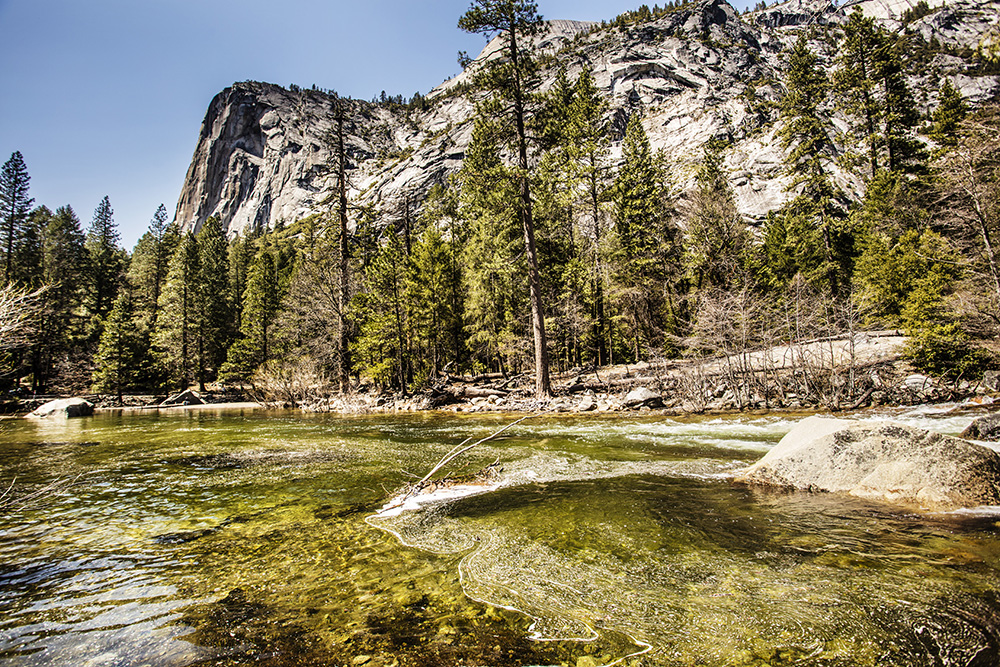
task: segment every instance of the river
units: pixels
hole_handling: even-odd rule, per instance
[[[49,492],[0,514],[0,665],[167,666],[208,665],[567,665],[577,667],[604,665],[1000,665],[1000,514],[972,512],[919,516],[852,499],[823,494],[761,492],[730,485],[727,474],[758,459],[793,426],[790,416],[690,417],[555,416],[528,420],[456,461],[453,472],[472,471],[500,460],[500,489],[396,514],[376,515],[393,491],[424,474],[457,443],[494,433],[512,417],[429,413],[349,417],[246,410],[111,414],[60,422],[0,421],[0,486],[19,496],[55,484]],[[904,422],[957,434],[972,418],[919,410],[893,415]]]

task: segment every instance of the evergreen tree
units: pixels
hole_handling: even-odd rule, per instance
[[[130,289],[126,287],[120,290],[113,307],[106,320],[97,353],[94,358],[94,363],[97,369],[93,377],[93,391],[100,393],[115,393],[120,406],[125,391],[134,388],[140,380],[142,361],[145,351],[143,337],[134,325],[134,304]]]
[[[377,252],[366,268],[364,279],[368,290],[356,296],[354,307],[359,320],[359,333],[354,349],[359,371],[372,378],[382,386],[394,386],[405,393],[412,375],[412,358],[409,307],[405,294],[407,271],[407,253],[403,242],[393,228],[389,227]]]
[[[595,344],[595,360],[598,365],[608,364],[608,323],[605,300],[606,285],[602,258],[604,238],[602,226],[602,205],[608,194],[607,181],[609,169],[608,161],[609,141],[604,115],[608,105],[594,83],[590,70],[586,66],[577,79],[569,112],[569,130],[568,145],[578,192],[589,217],[589,223],[583,236],[589,240],[589,279],[593,297],[593,340]],[[635,162],[635,156],[631,149],[637,146],[641,148],[641,139],[632,138],[629,142],[630,149],[626,156],[626,162]],[[625,202],[629,195],[619,189],[618,205],[629,207]],[[571,295],[579,290],[570,290]]]
[[[615,213],[618,240],[627,263],[645,254],[655,245],[651,233],[651,223],[658,215],[657,177],[650,143],[637,113],[629,121],[622,147],[623,163],[618,174],[615,186]]]
[[[748,239],[746,228],[737,211],[734,194],[723,168],[722,144],[717,141],[710,141],[705,146],[703,160],[696,177],[696,186],[687,203],[684,242],[685,263],[694,285],[699,289],[714,287],[725,289],[744,280]]]
[[[28,196],[30,177],[20,151],[15,151],[0,170],[0,223],[0,242],[4,256],[4,279],[7,284],[17,281],[15,258],[16,246],[27,222],[33,199]]]
[[[212,379],[226,359],[227,352],[232,336],[232,308],[228,298],[229,274],[228,243],[220,220],[213,215],[205,221],[196,236],[198,251],[198,278],[195,291],[196,317],[197,377],[201,391],[205,391],[205,384]]]
[[[404,294],[409,307],[412,327],[418,349],[418,359],[425,359],[427,376],[434,380],[445,365],[448,346],[449,332],[454,330],[458,304],[453,301],[455,277],[452,272],[451,250],[448,243],[436,227],[431,225],[424,230],[409,256]]]
[[[530,295],[536,378],[536,395],[541,398],[550,395],[549,364],[539,266],[535,240],[535,228],[532,210],[526,120],[529,114],[529,84],[538,67],[530,56],[528,39],[542,29],[543,23],[535,4],[526,0],[474,0],[470,8],[460,19],[459,26],[464,31],[488,35],[503,34],[504,57],[486,62],[476,78],[477,86],[493,94],[495,100],[504,102],[489,107],[505,116],[513,130],[511,141],[517,168],[512,172],[517,188],[518,196],[512,203],[519,216],[524,236]]]
[[[57,378],[61,386],[73,388],[90,381],[89,372],[82,378],[75,378],[70,360],[75,343],[83,334],[80,310],[84,284],[87,273],[85,238],[80,222],[71,207],[65,206],[57,209],[47,222],[42,242],[43,259],[42,263],[43,281],[48,286],[39,334],[38,390],[47,390],[50,379]]]
[[[858,133],[867,144],[870,176],[874,177],[881,166],[893,171],[906,168],[920,156],[919,145],[911,134],[919,119],[912,96],[906,85],[898,43],[882,28],[876,25],[873,18],[864,16],[860,9],[855,9],[844,27],[844,38],[840,46],[839,68],[835,76],[841,107],[859,121]]]
[[[247,282],[247,275],[255,254],[255,236],[251,233],[247,233],[241,236],[234,237],[230,242],[228,255],[229,259],[229,276],[227,296],[233,308],[233,330],[237,332],[242,331],[242,318],[243,296]]]
[[[14,263],[18,281],[26,286],[37,287],[43,283],[43,246],[45,230],[53,214],[47,207],[41,206],[34,210],[23,227],[22,232],[17,244]]]
[[[955,146],[958,142],[959,126],[968,114],[968,107],[960,91],[953,86],[950,81],[946,79],[940,88],[938,105],[931,117],[932,123],[927,135],[943,146]]]
[[[830,181],[827,165],[837,154],[831,135],[831,122],[820,109],[827,97],[829,86],[824,72],[819,68],[816,57],[809,49],[804,34],[795,43],[789,57],[789,62],[785,80],[786,92],[780,103],[780,113],[783,124],[778,132],[782,146],[788,153],[785,162],[789,173],[792,177],[792,188],[797,189],[798,193],[813,199],[830,199],[833,195],[833,188]]]
[[[788,152],[784,162],[792,180],[789,189],[795,196],[785,206],[769,215],[765,225],[763,278],[774,288],[783,290],[798,273],[810,281],[823,283],[835,296],[849,281],[850,238],[845,232],[844,212],[838,203],[842,196],[831,180],[828,166],[837,153],[831,135],[831,125],[823,110],[829,86],[825,74],[819,69],[815,55],[809,50],[805,37],[801,36],[792,49],[785,81],[786,93],[780,104],[783,125],[779,130],[783,148]]]
[[[467,297],[466,308],[468,343],[477,367],[508,374],[518,359],[520,334],[527,329],[521,325],[527,312],[523,237],[519,238],[517,211],[510,208],[509,201],[517,194],[516,185],[500,158],[500,149],[494,122],[479,114],[475,117],[473,133],[458,179],[460,186],[460,215],[467,225],[466,242],[463,261]]]
[[[844,38],[840,45],[838,60],[840,66],[835,75],[841,107],[849,114],[860,119],[860,126],[857,132],[867,144],[870,175],[874,177],[879,167],[879,153],[880,139],[878,131],[880,111],[876,94],[877,82],[876,54],[882,41],[872,18],[866,16],[857,8],[850,16],[844,27]]]
[[[139,240],[134,248],[129,266],[128,279],[134,290],[133,298],[137,319],[148,332],[155,330],[159,313],[159,298],[166,280],[170,260],[180,241],[181,236],[177,226],[168,222],[166,208],[161,204],[156,211],[147,230]]]
[[[87,304],[89,312],[102,320],[112,308],[124,265],[123,253],[119,246],[120,237],[108,197],[105,196],[96,209],[86,239],[86,247],[90,271]]]
[[[195,374],[195,337],[198,322],[197,293],[200,273],[198,245],[195,236],[189,232],[184,234],[170,261],[166,282],[160,297],[159,316],[154,337],[154,349],[159,364],[163,369],[170,385],[184,389],[190,386]]]
[[[280,305],[280,295],[277,272],[271,248],[265,236],[263,247],[257,252],[248,272],[247,285],[243,295],[242,324],[239,337],[229,348],[227,360],[221,374],[227,382],[249,382],[256,368],[271,358],[274,333],[272,326]]]
[[[673,326],[671,290],[675,287],[676,240],[670,217],[673,210],[666,200],[667,194],[657,161],[653,155],[648,138],[638,115],[633,115],[628,124],[622,146],[623,162],[616,179],[614,195],[617,250],[614,293],[619,312],[617,319],[629,342],[634,358],[639,359],[650,346],[662,347],[662,338]]]

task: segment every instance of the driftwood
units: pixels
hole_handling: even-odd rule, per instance
[[[494,439],[517,424],[552,411],[548,410],[544,412],[524,416],[494,432],[490,435],[475,442],[468,444],[472,438],[468,438],[451,450],[421,479],[416,483],[405,486],[397,496],[396,502],[383,509],[390,509],[400,506],[409,498],[415,494],[428,488],[432,490],[466,481],[477,481],[481,483],[494,478],[503,469],[498,467],[500,463],[499,459],[470,476],[466,476],[455,478],[445,478],[431,482],[431,478],[438,472],[456,458],[479,445]]]

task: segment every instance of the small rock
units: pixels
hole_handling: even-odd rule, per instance
[[[599,663],[593,656],[589,656],[585,655],[578,658],[576,662],[576,667],[598,667]]]
[[[584,396],[576,406],[576,411],[581,412],[586,412],[595,410],[597,407],[597,403],[593,396]]]
[[[366,664],[372,660],[372,656],[368,655],[358,655],[352,660],[352,664],[360,666]]]

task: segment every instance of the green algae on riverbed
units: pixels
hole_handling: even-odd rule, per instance
[[[692,419],[581,417],[544,418],[519,425],[506,438],[477,447],[463,463],[472,471],[500,456],[508,485],[496,491],[390,517],[372,517],[391,492],[422,474],[465,437],[489,435],[509,418],[439,415],[344,417],[242,411],[180,414],[117,414],[55,424],[8,423],[0,435],[0,481],[17,477],[20,492],[83,473],[76,485],[0,518],[0,665],[112,664],[117,665],[393,665],[643,664],[648,665],[825,665],[998,664],[1000,541],[996,515],[905,516],[872,505],[825,495],[760,493],[730,486],[725,473],[758,459],[792,424],[778,417]],[[952,433],[965,424],[920,418]]]

